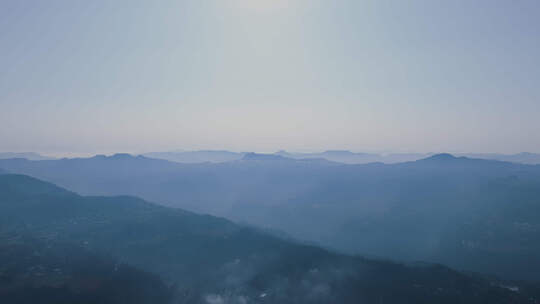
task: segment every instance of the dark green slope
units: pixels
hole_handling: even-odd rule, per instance
[[[70,304],[74,303],[83,304],[160,304],[171,303],[175,296],[174,289],[167,286],[155,275],[141,271],[110,258],[96,255],[76,246],[50,246],[31,238],[22,238],[16,235],[9,236],[4,235],[0,244],[0,302],[7,304]]]
[[[81,250],[111,257],[117,260],[158,274],[168,283],[175,283],[176,302],[181,303],[383,303],[529,303],[530,293],[517,293],[501,287],[496,283],[462,274],[441,266],[409,266],[335,254],[318,248],[285,241],[253,229],[239,226],[222,219],[154,205],[132,197],[84,197],[63,190],[53,185],[23,175],[1,175],[0,180],[0,233],[2,246],[34,246],[27,239],[35,239],[46,248],[62,248],[67,245]],[[10,259],[3,256],[3,263]]]

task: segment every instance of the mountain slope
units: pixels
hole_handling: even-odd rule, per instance
[[[52,304],[69,304],[73,303],[90,304],[120,303],[161,304],[171,303],[174,297],[174,290],[166,286],[157,276],[138,270],[107,257],[98,256],[76,246],[47,246],[43,243],[27,237],[23,238],[17,235],[1,235],[0,241],[0,298],[3,303],[31,304],[35,303]]]
[[[516,163],[531,164],[540,164],[540,154],[535,153],[521,152],[523,153],[511,154],[507,154],[487,153],[481,154],[483,153],[466,153],[461,155],[468,157],[474,158],[487,159],[512,162]]]
[[[492,282],[458,273],[441,266],[409,266],[335,254],[315,247],[296,244],[273,237],[253,229],[242,227],[221,219],[158,206],[132,197],[82,197],[49,184],[22,175],[1,175],[0,180],[0,244],[28,246],[26,239],[30,236],[43,243],[46,248],[54,248],[68,244],[93,252],[108,254],[123,262],[160,274],[169,281],[178,283],[177,300],[181,303],[355,303],[363,302],[396,303],[527,303],[530,294],[518,293],[497,286]]]
[[[537,213],[540,200],[540,167],[505,162],[457,157],[447,154],[441,154],[417,161],[389,165],[378,163],[362,165],[347,165],[315,160],[298,160],[255,155],[244,160],[215,164],[184,164],[127,155],[101,156],[85,159],[67,159],[50,161],[0,160],[0,168],[49,180],[78,193],[106,195],[130,194],[163,204],[226,217],[241,222],[284,231],[296,238],[312,241],[347,252],[409,261],[424,260],[443,263],[456,268],[522,279],[540,279],[540,247],[540,220],[530,216]]]

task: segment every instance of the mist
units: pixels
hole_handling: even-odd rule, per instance
[[[85,1],[75,0],[23,1],[0,0],[0,263],[0,302],[8,304],[230,304],[437,303],[446,304],[506,303],[540,303],[540,55],[540,2],[487,0],[468,1],[240,0]]]

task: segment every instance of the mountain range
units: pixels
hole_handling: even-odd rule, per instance
[[[437,154],[435,153],[388,153],[384,154],[376,153],[371,153],[353,152],[346,150],[329,150],[322,152],[303,153],[299,152],[289,152],[281,150],[273,154],[295,159],[324,159],[331,161],[349,164],[363,164],[375,162],[380,162],[389,164],[396,163],[419,160]],[[216,163],[240,160],[249,152],[235,152],[224,150],[203,150],[193,151],[175,150],[177,151],[159,152],[151,152],[140,155],[150,158],[161,159],[182,163],[202,163],[207,162]],[[515,154],[485,153],[456,153],[455,156],[463,156],[471,158],[506,161],[510,162],[528,164],[540,164],[540,154],[534,153],[523,152]],[[30,160],[50,160],[56,158],[41,155],[37,153],[31,152],[18,153],[12,152],[0,152],[0,159],[23,158]]]
[[[297,152],[289,152],[282,150],[273,154],[295,159],[324,159],[331,161],[349,164],[363,164],[375,162],[380,162],[389,164],[419,160],[436,154],[438,153],[392,153],[386,154],[353,152],[345,150],[330,150],[322,152],[303,153]],[[212,162],[214,163],[238,160],[242,159],[247,152],[235,152],[220,150],[202,150],[200,151],[182,151],[160,152],[154,152],[143,154],[143,156],[183,163],[193,163]],[[523,152],[515,154],[481,153],[456,153],[455,156],[463,156],[471,158],[506,161],[510,162],[528,164],[540,164],[540,154]]]
[[[23,175],[3,174],[0,178],[0,255],[3,263],[0,267],[0,298],[18,303],[197,303],[492,303],[529,303],[538,299],[538,288],[533,285],[503,281],[456,272],[440,265],[422,264],[408,265],[339,254],[312,246],[281,239],[256,229],[235,224],[224,219],[156,205],[134,197],[124,196],[113,197],[81,196],[45,182]]]
[[[247,154],[240,160],[218,163],[201,163],[185,164],[124,154],[88,158],[32,161],[22,159],[0,160],[0,167],[10,172],[24,174],[52,182],[73,191],[87,195],[134,195],[167,206],[178,207],[195,212],[221,216],[237,222],[283,232],[293,238],[307,241],[342,252],[403,261],[426,261],[440,263],[462,270],[496,274],[505,278],[538,280],[540,272],[540,221],[535,215],[540,213],[540,166],[453,156],[449,154],[440,154],[416,161],[394,164],[377,163],[350,165],[318,159],[308,161],[273,155]]]

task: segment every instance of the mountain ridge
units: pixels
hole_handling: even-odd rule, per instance
[[[1,175],[0,180],[0,218],[3,224],[0,228],[0,244],[25,241],[12,235],[22,234],[35,236],[50,249],[67,244],[76,244],[85,250],[104,253],[136,267],[159,274],[166,280],[179,283],[180,289],[177,294],[184,303],[213,303],[208,299],[225,299],[234,303],[259,302],[263,294],[266,301],[282,303],[356,303],[363,301],[385,303],[476,303],[482,299],[489,299],[494,303],[526,303],[530,296],[528,292],[516,293],[496,286],[497,282],[462,274],[439,265],[407,266],[400,264],[336,254],[320,248],[289,242],[246,227],[241,227],[223,219],[198,215],[156,205],[128,197],[87,197],[64,195],[61,188],[55,195],[28,196],[27,192],[36,193],[32,188],[58,188],[53,185],[33,178],[17,175]],[[4,191],[22,180],[26,187],[17,187],[15,192]],[[30,207],[34,213],[27,213]]]
[[[289,152],[285,150],[280,150],[272,154],[274,154],[296,159],[323,158],[331,161],[349,164],[363,164],[373,162],[379,162],[391,164],[396,163],[419,160],[438,153],[377,153],[355,152],[347,150],[328,150],[320,152]],[[239,160],[248,152],[233,152],[225,150],[209,150],[189,151],[179,150],[181,151],[159,152],[152,152],[143,154],[144,156],[168,160],[183,163],[193,163],[210,162],[215,163]],[[514,154],[482,153],[452,153],[459,157],[463,156],[471,158],[475,158],[497,160],[528,164],[540,164],[540,154],[528,152],[522,152]]]
[[[0,160],[0,167],[14,173],[25,174],[53,182],[72,191],[86,195],[132,195],[164,205],[222,217],[267,229],[283,231],[293,238],[316,243],[345,252],[409,261],[419,259],[477,272],[492,272],[503,277],[529,279],[539,279],[540,263],[524,263],[530,255],[540,254],[540,248],[534,240],[540,241],[540,221],[529,216],[539,211],[537,202],[540,197],[540,166],[489,160],[443,156],[447,161],[436,160],[442,156],[430,159],[394,164],[373,163],[353,165],[301,160],[283,161],[244,161],[186,164],[148,158],[123,155],[118,159],[112,157],[47,161]],[[503,248],[514,248],[511,253]],[[513,256],[523,256],[517,261]]]

